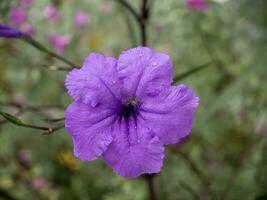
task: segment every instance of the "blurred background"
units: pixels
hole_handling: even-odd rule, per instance
[[[173,60],[176,76],[209,62],[209,66],[179,81],[192,87],[200,98],[200,105],[196,114],[194,127],[191,136],[178,145],[167,147],[163,170],[155,178],[156,192],[160,199],[177,200],[203,199],[230,200],[267,200],[267,72],[267,0],[208,0],[204,8],[193,8],[188,6],[186,0],[155,0],[150,3],[150,17],[147,26],[147,34],[148,46],[156,50],[168,53]],[[0,116],[0,199],[55,200],[138,200],[148,199],[149,193],[148,187],[143,177],[132,180],[127,180],[116,175],[101,159],[89,163],[81,162],[73,157],[71,138],[63,127],[51,135],[43,135],[42,131],[15,126]],[[91,52],[97,52],[116,57],[124,50],[141,44],[139,27],[130,12],[117,0],[34,0],[0,0],[0,23],[8,24],[30,34],[47,48],[81,65],[85,57]],[[64,87],[64,80],[67,72],[59,69],[65,65],[19,40],[9,40],[0,38],[0,110],[18,117],[26,123],[44,126],[52,125],[60,127],[64,121],[60,120],[64,115],[64,110],[71,101]],[[140,9],[140,0],[128,1],[139,13]]]

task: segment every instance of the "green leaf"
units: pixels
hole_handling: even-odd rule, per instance
[[[200,66],[194,68],[179,75],[175,77],[174,78],[173,82],[175,83],[195,73],[202,70],[211,65],[211,62],[207,62],[209,63],[206,63]]]
[[[10,114],[0,111],[0,115],[1,115],[8,121],[14,124],[19,126],[23,126],[24,124],[20,119]]]

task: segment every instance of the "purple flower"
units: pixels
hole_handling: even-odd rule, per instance
[[[30,35],[34,35],[36,32],[36,30],[32,25],[25,23],[21,25],[20,30],[25,33]]]
[[[68,46],[71,41],[71,38],[70,37],[66,35],[62,36],[54,34],[51,34],[48,36],[48,40],[50,43],[54,48],[58,54],[63,55],[66,47]]]
[[[15,8],[11,10],[9,16],[10,14],[10,19],[11,23],[15,25],[15,26],[19,26],[24,23],[27,19],[27,15],[25,11],[19,8]]]
[[[12,27],[1,24],[0,25],[0,37],[9,38],[19,38],[23,36],[23,33],[18,30],[19,29],[12,28]]]
[[[32,153],[29,151],[25,149],[23,150],[21,150],[18,155],[18,160],[21,165],[27,168],[31,168],[30,167],[32,163]]]
[[[187,5],[189,9],[205,10],[207,7],[208,6],[205,0],[187,0]]]
[[[58,10],[56,6],[54,4],[50,4],[45,8],[44,13],[45,17],[54,22],[60,21],[59,20],[60,18],[58,14]]]
[[[74,145],[74,152],[75,156],[84,161],[91,161],[103,156],[106,163],[110,166],[120,175],[127,178],[133,178],[145,173],[156,173],[160,171],[163,164],[164,152],[164,145],[178,143],[183,138],[189,135],[193,125],[194,113],[198,104],[199,99],[191,89],[184,85],[171,86],[173,74],[173,69],[172,62],[168,55],[161,53],[154,52],[152,49],[144,47],[137,47],[123,52],[117,60],[111,57],[106,57],[100,54],[91,53],[86,59],[81,69],[75,69],[69,73],[66,79],[65,84],[69,94],[73,98],[74,102],[67,108],[66,115],[66,127],[72,137]]]
[[[75,16],[74,19],[74,26],[79,27],[83,27],[88,23],[90,18],[89,17],[85,12],[79,11],[78,11]]]
[[[32,187],[36,190],[39,191],[41,191],[49,186],[49,182],[45,179],[44,178],[39,176],[40,177],[35,177],[31,182]]]

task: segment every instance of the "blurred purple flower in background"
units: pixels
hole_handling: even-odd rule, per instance
[[[45,179],[44,178],[39,176],[40,177],[35,177],[31,182],[32,187],[33,187],[35,190],[40,191],[48,187],[49,186],[49,182]]]
[[[25,23],[21,25],[20,30],[24,33],[31,35],[34,35],[36,32],[36,30],[32,25]]]
[[[118,59],[93,53],[87,57],[81,69],[75,69],[69,73],[66,79],[65,84],[69,94],[75,101],[66,109],[66,128],[71,134],[74,146],[74,152],[75,156],[84,161],[92,161],[103,155],[105,162],[110,166],[120,175],[127,178],[133,178],[145,173],[156,173],[160,171],[163,164],[164,152],[164,145],[169,144],[176,144],[183,138],[189,135],[193,125],[194,115],[199,99],[191,89],[184,85],[171,86],[173,74],[173,69],[172,62],[168,55],[155,52],[151,49],[144,47],[137,47],[123,52]]]
[[[155,24],[153,28],[156,33],[160,33],[163,32],[164,29],[162,25],[156,24],[156,26]]]
[[[32,163],[32,153],[28,150],[25,149],[21,150],[18,154],[18,160],[21,165],[27,168],[30,168]]]
[[[12,27],[1,24],[0,25],[0,37],[9,38],[19,38],[23,36],[23,33],[17,29],[16,28],[12,28]]]
[[[10,20],[11,23],[16,26],[19,26],[24,23],[27,19],[27,14],[23,9],[17,8],[13,8],[10,12],[9,14]]]
[[[69,36],[65,35],[61,36],[56,34],[51,34],[48,36],[48,40],[58,54],[63,55],[66,47],[68,46],[71,41],[71,38]]]
[[[187,7],[190,9],[205,10],[208,6],[206,0],[187,0]]]
[[[80,11],[78,11],[75,16],[74,19],[74,26],[79,27],[83,27],[88,23],[90,19],[89,15],[84,12]]]
[[[104,13],[109,13],[111,11],[112,7],[112,6],[109,2],[105,1],[106,2],[101,2],[99,6],[99,11],[103,12]]]
[[[44,11],[44,16],[48,19],[54,22],[58,22],[60,19],[59,14],[58,16],[58,11],[57,7],[53,4],[49,4],[48,7],[47,5]]]

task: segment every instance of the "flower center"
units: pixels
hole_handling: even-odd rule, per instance
[[[129,98],[125,101],[122,103],[122,107],[120,112],[120,116],[125,118],[129,118],[129,117],[133,116],[135,117],[137,113],[137,99],[135,97],[131,97]]]

